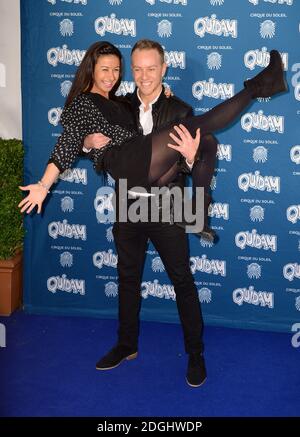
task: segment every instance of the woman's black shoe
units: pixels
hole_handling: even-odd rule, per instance
[[[276,50],[272,50],[270,53],[270,61],[267,67],[258,74],[253,78],[244,82],[245,88],[249,90],[251,94],[252,98],[265,97],[270,97],[275,94],[285,91],[287,91],[288,87],[284,75],[284,70],[282,60],[280,53]]]

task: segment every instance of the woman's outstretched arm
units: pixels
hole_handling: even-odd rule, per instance
[[[91,127],[93,122],[91,106],[90,100],[85,96],[81,96],[76,97],[68,107],[64,109],[61,119],[62,124],[64,129],[57,142],[52,152],[45,171],[39,183],[27,185],[19,188],[23,191],[29,191],[29,194],[17,205],[21,208],[21,212],[30,213],[37,205],[37,213],[41,213],[42,204],[51,186],[62,172],[71,167],[81,152],[83,140],[86,135],[92,131]]]

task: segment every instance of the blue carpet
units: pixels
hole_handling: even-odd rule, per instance
[[[7,318],[1,318],[0,322],[5,324],[7,332],[6,348],[0,348],[0,368],[1,388],[0,415],[9,417],[16,416],[73,416],[113,417],[118,416],[221,417],[299,416],[300,408],[299,388],[300,384],[300,349],[291,346],[291,334],[243,330],[215,327],[205,327],[205,355],[208,373],[208,378],[201,388],[190,388],[185,381],[187,358],[184,352],[180,325],[145,322],[141,323],[139,355],[136,360],[125,362],[111,371],[97,371],[94,364],[115,342],[117,321],[88,318],[29,315],[20,311]]]

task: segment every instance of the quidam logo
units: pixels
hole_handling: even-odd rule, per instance
[[[61,277],[59,276],[53,276],[47,279],[47,285],[48,291],[49,291],[54,294],[58,291],[63,291],[69,293],[84,295],[85,295],[85,280],[77,279],[68,279],[66,275],[64,273]]]
[[[245,131],[250,132],[254,129],[265,131],[276,132],[283,134],[284,132],[284,116],[270,115],[265,115],[261,109],[258,113],[253,112],[251,113],[245,113],[241,118],[241,126]]]
[[[113,227],[111,226],[107,228],[106,233],[106,238],[108,242],[113,242],[114,240],[113,231]]]
[[[62,2],[72,3],[77,4],[87,5],[88,0],[60,0]],[[49,0],[47,1],[53,5],[55,5],[59,0]]]
[[[151,267],[153,272],[164,272],[165,270],[164,264],[163,263],[160,257],[156,257],[152,259]]]
[[[106,296],[109,297],[116,297],[118,294],[118,286],[115,282],[111,281],[107,283],[106,282],[104,291]]]
[[[237,28],[238,23],[237,20],[223,19],[218,20],[216,14],[212,14],[211,17],[200,17],[195,20],[194,25],[194,31],[196,35],[202,38],[204,37],[206,33],[219,36],[237,38],[238,33]]]
[[[171,3],[177,5],[182,4],[180,5],[186,6],[188,0],[157,0],[158,1],[163,2],[161,3],[166,3],[170,4]],[[156,0],[144,0],[151,5],[155,5],[155,2]]]
[[[48,233],[51,238],[56,239],[60,236],[72,239],[80,239],[84,241],[87,239],[86,225],[73,224],[69,224],[67,220],[63,220],[63,222],[58,221],[56,222],[54,221],[49,223],[48,228]]]
[[[259,103],[265,103],[270,101],[271,99],[271,97],[258,97],[257,100]]]
[[[212,299],[212,291],[209,289],[205,287],[204,287],[198,290],[198,297],[200,302],[203,303],[210,303]]]
[[[292,147],[290,151],[290,157],[291,161],[298,165],[299,163],[300,165],[300,145],[296,145]]]
[[[253,149],[253,158],[254,162],[259,163],[265,163],[268,159],[268,149],[263,146],[259,146]]]
[[[229,220],[229,204],[225,203],[220,203],[214,202],[216,203],[212,203],[209,207],[208,215],[211,217],[221,218],[225,220]]]
[[[149,297],[150,296],[154,297],[168,299],[172,299],[174,302],[176,299],[175,291],[173,286],[168,284],[160,284],[158,280],[155,279],[153,282],[142,282],[141,287],[141,296],[145,299]]]
[[[113,187],[107,186],[103,186],[98,189],[94,201],[94,206],[98,223],[105,223],[103,224],[113,223],[115,219],[114,206],[114,199],[115,199],[114,195],[115,191],[114,191]]]
[[[255,291],[254,286],[249,286],[249,288],[238,288],[234,290],[232,296],[233,298],[233,302],[240,306],[244,303],[250,304],[263,307],[274,308],[274,293],[265,291]]]
[[[123,96],[129,93],[131,94],[134,92],[135,88],[135,83],[132,81],[122,81],[119,86],[117,92],[116,90],[116,95],[118,96],[123,95]]]
[[[251,279],[259,279],[261,276],[261,267],[259,264],[255,263],[252,263],[247,266],[247,276]]]
[[[292,336],[291,342],[292,346],[296,348],[300,347],[300,323],[294,323],[291,328],[291,331],[296,333]]]
[[[287,263],[283,268],[283,274],[284,278],[290,281],[292,281],[295,279],[300,279],[300,264],[294,263]]]
[[[63,212],[73,212],[74,208],[74,200],[69,196],[65,196],[65,197],[61,199],[61,208]]]
[[[215,83],[213,78],[209,78],[209,81],[198,81],[192,84],[192,94],[196,99],[201,100],[204,96],[209,97],[216,99],[220,99],[224,100],[230,98],[234,95],[234,83]]]
[[[300,220],[300,205],[292,205],[288,207],[286,212],[287,220],[294,224],[299,220]]]
[[[157,32],[160,38],[165,37],[169,38],[172,34],[172,23],[168,20],[162,20],[158,23],[157,28]]]
[[[251,247],[257,249],[270,250],[273,252],[277,252],[277,235],[261,234],[257,234],[256,228],[251,231],[244,231],[238,232],[235,236],[235,242],[236,246],[243,250],[247,247]]]
[[[99,17],[95,19],[94,25],[95,31],[98,35],[103,36],[107,33],[112,33],[112,34],[128,36],[135,37],[136,35],[136,20],[128,18],[119,18],[121,19],[116,18],[116,14],[112,14],[109,16]]]
[[[217,181],[215,176],[213,176],[211,181],[210,186],[211,190],[215,190],[217,185]]]
[[[192,273],[194,274],[198,271],[203,272],[208,274],[219,275],[225,277],[226,275],[226,261],[222,260],[214,259],[209,260],[206,255],[202,255],[202,257],[190,257],[190,268]]]
[[[164,51],[165,55],[164,58],[166,63],[168,67],[175,68],[185,69],[186,67],[186,52],[182,51]]]
[[[244,64],[248,69],[252,70],[257,66],[264,68],[269,64],[270,60],[270,54],[268,51],[267,47],[262,47],[261,50],[257,49],[253,49],[248,51],[244,54]],[[281,53],[282,62],[284,66],[284,70],[288,70],[288,53],[286,52],[281,52],[280,55]]]
[[[60,265],[63,267],[72,267],[73,265],[73,255],[69,252],[63,252],[60,256]]]
[[[222,62],[222,55],[216,52],[213,52],[208,55],[207,56],[207,63],[208,69],[213,70],[218,70],[221,68]]]
[[[62,180],[71,183],[75,183],[79,184],[80,183],[84,185],[87,185],[88,181],[87,174],[87,170],[82,168],[75,168],[73,169],[68,169],[61,173],[59,177]]]
[[[222,6],[224,4],[224,0],[210,0],[210,4],[213,6]]]
[[[255,173],[245,173],[241,174],[238,178],[238,187],[246,193],[250,188],[256,190],[262,191],[273,192],[277,194],[280,193],[280,177],[274,176],[262,176],[259,171],[255,171]]]
[[[48,63],[54,67],[56,67],[59,63],[67,65],[72,65],[79,66],[85,54],[86,50],[72,49],[68,49],[68,47],[65,43],[62,47],[56,47],[50,48],[47,52],[47,59]]]
[[[60,33],[63,37],[68,36],[72,36],[74,32],[74,23],[69,19],[65,19],[60,22]]]
[[[55,108],[50,108],[48,112],[48,119],[49,123],[53,125],[53,126],[57,126],[60,120],[61,115],[62,111],[62,108],[60,107],[53,107]]]
[[[177,5],[181,5],[186,6],[188,0],[145,0],[148,4],[153,5],[155,5],[155,1],[159,1],[163,3],[165,3]]]
[[[112,249],[109,249],[108,252],[103,251],[99,251],[93,254],[93,265],[99,269],[100,269],[104,266],[115,268],[117,267],[118,257],[117,255],[113,253]]]
[[[115,181],[112,177],[112,176],[108,174],[107,177],[107,185],[111,187],[114,187],[115,185]]]
[[[250,209],[250,220],[254,222],[262,222],[264,219],[264,208],[258,205],[256,205]]]
[[[280,4],[284,4],[289,5],[287,6],[293,5],[293,0],[260,0],[265,2],[274,4],[275,3]],[[248,1],[254,5],[258,5],[259,4],[259,0],[250,0]]]
[[[213,247],[215,243],[211,241],[209,241],[207,240],[202,237],[201,237],[199,242],[202,247],[205,248],[211,248]]]
[[[276,23],[271,20],[266,20],[261,23],[260,24],[260,35],[262,38],[266,38],[270,39],[274,37],[275,35]]]
[[[232,146],[229,144],[218,144],[217,153],[218,160],[226,160],[227,162],[231,162],[232,158]]]
[[[60,86],[60,90],[61,94],[63,97],[67,97],[67,95],[68,95],[72,85],[72,82],[68,80],[66,80],[62,82]]]
[[[294,88],[294,96],[297,101],[300,101],[300,63],[296,63],[292,65],[291,71],[296,74],[292,75],[291,83]]]

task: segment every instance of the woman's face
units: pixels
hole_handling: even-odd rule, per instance
[[[92,87],[91,92],[97,93],[107,98],[109,97],[109,93],[112,89],[118,80],[120,75],[120,62],[119,58],[115,55],[101,55],[98,59],[94,69],[94,82]]]

